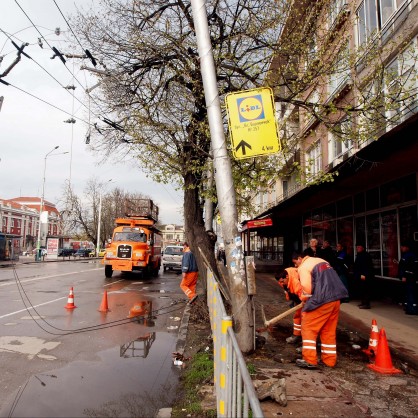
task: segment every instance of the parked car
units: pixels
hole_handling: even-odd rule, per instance
[[[164,251],[162,258],[162,262],[163,270],[166,271],[167,269],[172,270],[180,270],[182,261],[183,251],[183,246],[167,246]]]
[[[105,249],[100,249],[98,253],[99,258],[100,257],[104,257],[104,254],[105,256],[107,250]]]
[[[74,253],[74,257],[89,257],[91,253],[92,253],[95,251],[91,249],[87,249],[81,248],[83,249],[79,249]]]
[[[61,248],[59,249],[58,250],[58,256],[67,257],[71,256],[76,252],[71,248]]]

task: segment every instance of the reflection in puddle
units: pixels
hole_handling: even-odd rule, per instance
[[[152,311],[152,301],[136,301],[134,305],[130,310],[129,313],[128,318],[135,318],[135,317],[147,319],[151,319]]]
[[[143,336],[137,338],[137,339],[133,340],[126,344],[121,345],[120,350],[120,357],[126,358],[135,357],[141,357],[146,358],[152,345],[155,340],[156,332],[151,332],[153,333],[148,333]]]
[[[134,341],[135,349],[132,356],[132,350],[127,349],[125,353],[128,357],[120,357],[121,349],[119,345],[98,353],[97,359],[93,361],[74,361],[62,368],[52,370],[32,376],[0,409],[0,416],[23,417],[153,417],[160,408],[171,406],[176,396],[176,389],[179,372],[172,364],[171,354],[175,349],[177,336],[166,332],[158,332],[158,337],[153,333],[145,334],[141,337],[142,341]],[[149,350],[146,355],[137,350],[142,343],[141,349]]]

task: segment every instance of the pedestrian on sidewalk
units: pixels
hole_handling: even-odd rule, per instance
[[[317,257],[318,255],[318,240],[314,238],[311,238],[309,242],[309,247],[307,247],[304,251],[303,255],[308,255],[313,257]]]
[[[400,278],[404,286],[404,310],[407,315],[418,315],[416,294],[417,290],[416,282],[418,277],[418,257],[411,249],[411,245],[408,241],[403,241],[400,246],[401,252],[401,257],[398,268]]]
[[[331,266],[331,267],[335,268],[336,260],[336,254],[332,248],[329,241],[328,240],[324,240],[322,245],[320,249],[318,249],[316,256],[317,257],[321,258],[328,262]]]
[[[340,279],[346,288],[349,293],[350,293],[349,285],[348,281],[349,273],[349,257],[347,253],[346,249],[341,243],[337,243],[336,250],[336,261],[334,267]],[[343,302],[349,302],[349,296],[347,299],[340,301]]]
[[[297,268],[293,267],[289,267],[282,270],[277,273],[275,277],[279,285],[284,289],[285,293],[286,300],[291,301],[291,307],[301,304],[300,296],[302,289],[300,282],[298,273]],[[302,307],[294,313],[293,322],[293,335],[285,339],[288,344],[296,344],[301,341],[301,323]]]
[[[371,297],[374,276],[372,259],[370,255],[365,249],[365,245],[359,241],[356,245],[356,249],[357,253],[354,264],[353,271],[355,281],[358,283],[360,292],[361,302],[359,305],[360,309],[371,309],[370,301]]]
[[[301,253],[297,253],[293,255],[292,260],[298,270],[302,291],[300,298],[304,303],[302,310],[302,359],[296,360],[296,365],[302,368],[311,369],[317,368],[318,360],[316,348],[317,338],[319,335],[321,342],[321,360],[326,366],[334,367],[337,361],[336,340],[336,331],[340,308],[340,300],[348,297],[348,293],[335,271],[328,262],[320,258],[315,257],[305,256]]]
[[[198,276],[198,268],[195,256],[191,251],[188,243],[184,241],[183,246],[182,269],[182,280],[180,286],[185,294],[189,299],[189,304],[193,304],[198,296],[196,293],[196,288]]]

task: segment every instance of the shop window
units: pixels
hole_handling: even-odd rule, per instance
[[[398,265],[396,260],[398,260],[398,247],[397,224],[397,218],[396,211],[395,210],[383,213],[382,212],[381,218],[382,240],[382,258],[383,276],[388,277],[397,277],[398,273]]]
[[[354,212],[356,213],[360,213],[365,211],[365,197],[363,192],[361,192],[354,196]]]
[[[375,274],[380,275],[382,274],[381,267],[381,244],[380,235],[379,214],[374,214],[366,216],[366,229],[367,249],[372,258]]]
[[[323,210],[323,219],[331,219],[335,218],[336,214],[336,210],[335,205],[334,203],[331,204],[326,206],[322,208]]]
[[[322,221],[323,217],[323,213],[322,208],[317,208],[312,211],[312,218],[314,223],[317,222]]]
[[[303,214],[303,226],[308,226],[312,225],[313,222],[312,217],[312,213],[310,212]]]
[[[393,181],[381,186],[381,197],[382,207],[405,202],[411,201],[416,199],[416,175],[415,174]]]
[[[355,223],[355,245],[358,243],[362,243],[366,245],[367,247],[366,236],[366,228],[365,217],[363,216],[361,217],[356,218]]]
[[[368,211],[380,208],[379,199],[379,188],[373,188],[375,189],[371,189],[366,192],[366,207],[367,211]]]
[[[336,248],[336,222],[337,221],[334,220],[330,221],[324,221],[323,224],[324,227],[323,232],[323,239],[329,241],[330,244],[333,250],[337,249]]]
[[[399,231],[400,241],[412,241],[414,238],[414,233],[418,232],[417,206],[413,204],[413,206],[401,208],[399,210]],[[414,248],[417,252],[418,248]]]
[[[337,242],[341,243],[351,257],[353,256],[353,221],[351,217],[347,218],[338,219],[336,224],[337,228]]]
[[[345,199],[337,201],[336,205],[337,207],[337,215],[338,217],[342,217],[350,215],[352,215],[353,211],[353,206],[351,197]]]

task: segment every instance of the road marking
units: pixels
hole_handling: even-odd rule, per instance
[[[103,285],[103,287],[110,286],[116,283],[124,281],[124,279],[120,279],[122,280],[118,280],[107,284]]]
[[[32,309],[51,303],[64,299],[68,298],[66,297],[62,297],[57,299],[56,299],[46,302],[33,306],[13,312],[0,316],[0,319],[2,319],[6,317],[11,316],[15,314],[23,312],[27,312],[28,310]]]
[[[29,279],[19,279],[20,284],[21,283],[27,283],[29,282],[43,280],[52,278],[59,277],[76,274],[94,271],[95,270],[102,270],[102,268],[94,268],[96,269],[91,269],[66,273],[59,274],[47,276],[43,276],[35,278]],[[15,281],[10,281],[12,282],[4,283],[0,284],[0,287],[14,285],[16,284]]]

